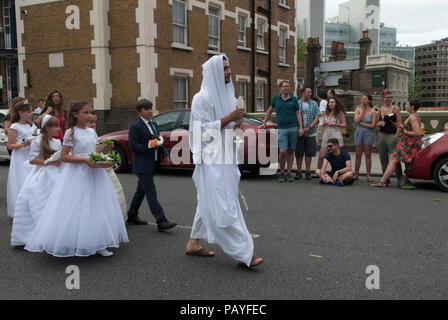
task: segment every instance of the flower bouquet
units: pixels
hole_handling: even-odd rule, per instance
[[[114,146],[114,142],[112,140],[106,139],[106,140],[101,143],[101,142],[97,144],[97,149],[96,147],[97,152],[104,153],[108,153],[112,150]]]
[[[101,152],[97,152],[93,153],[93,152],[89,154],[89,161],[97,168],[112,168],[116,163],[120,161],[120,157],[119,155],[112,152],[110,152],[107,154]]]
[[[160,146],[162,146],[164,141],[162,136],[151,135],[150,139],[148,141],[148,147],[149,149],[156,148]]]

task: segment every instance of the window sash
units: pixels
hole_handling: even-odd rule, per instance
[[[238,96],[240,96],[242,97],[244,101],[245,109],[246,111],[247,105],[247,82],[238,82]]]
[[[187,78],[175,77],[174,82],[174,108],[176,109],[187,108],[188,106],[188,82]]]
[[[286,61],[286,30],[282,28],[280,29],[279,40],[279,61],[283,63]]]
[[[245,46],[246,44],[246,17],[241,15],[240,15],[238,19],[238,45]]]
[[[257,49],[261,49],[263,50],[265,49],[264,42],[264,23],[262,22],[258,22],[257,25]]]
[[[209,26],[208,30],[209,38],[209,47],[211,48],[219,51],[220,43],[220,36],[219,9],[210,7],[209,10]]]
[[[186,4],[184,0],[173,0],[173,42],[176,43],[187,44],[187,15]]]
[[[264,85],[260,83],[261,84],[256,84],[256,105],[257,111],[264,111]]]

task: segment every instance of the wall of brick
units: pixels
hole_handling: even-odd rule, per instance
[[[45,97],[55,87],[62,91],[66,107],[74,100],[86,100],[92,103],[97,89],[92,83],[92,70],[95,65],[94,58],[91,54],[91,41],[94,37],[89,14],[92,9],[92,0],[79,0],[77,1],[64,1],[30,6],[21,8],[28,11],[27,15],[22,15],[25,31],[22,38],[26,53],[26,58],[24,62],[24,71],[29,70],[31,86],[25,87],[25,94],[32,105],[37,104],[39,98]],[[66,7],[73,4],[78,5],[80,9],[80,30],[68,30],[65,24],[67,16]],[[64,68],[49,68],[49,53],[64,53]]]

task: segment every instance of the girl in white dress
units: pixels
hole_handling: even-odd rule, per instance
[[[92,107],[86,102],[81,101],[72,103],[68,114],[67,127],[61,151],[61,159],[64,164],[62,170],[40,218],[27,243],[25,249],[32,252],[40,252],[44,251],[56,257],[89,256],[97,253],[103,256],[110,256],[114,254],[105,248],[112,247],[118,248],[120,242],[128,242],[128,237],[115,191],[109,177],[104,169],[94,167],[90,161],[88,154],[96,151],[97,136],[94,130],[87,127],[92,118]]]
[[[37,127],[29,123],[32,117],[32,109],[30,105],[24,101],[21,101],[14,106],[11,116],[11,126],[8,132],[8,149],[13,150],[12,153],[8,175],[7,190],[7,204],[8,216],[12,218],[14,214],[16,199],[27,176],[31,170],[31,166],[23,165],[27,161],[30,148],[31,138],[36,132]]]
[[[20,191],[16,201],[11,239],[11,246],[24,246],[32,232],[45,206],[46,201],[53,190],[60,173],[60,162],[59,157],[61,146],[61,141],[52,137],[59,133],[59,120],[55,117],[47,115],[42,120],[41,135],[31,142],[29,157],[29,161],[33,168],[26,179]]]

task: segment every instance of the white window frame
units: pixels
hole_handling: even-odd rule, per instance
[[[187,36],[188,25],[187,16],[188,5],[187,0],[172,0],[172,4],[173,12],[172,11],[173,19],[173,43],[185,45],[187,45],[188,41]],[[175,3],[184,3],[185,25],[183,25],[174,21],[174,11]],[[175,26],[179,28],[183,28],[184,32],[184,42],[180,42],[175,40],[174,33]]]
[[[209,44],[208,45],[209,49],[219,52],[220,50],[220,32],[221,32],[220,28],[221,8],[216,6],[209,6],[208,25],[208,40]],[[213,35],[211,35],[209,31],[210,29],[210,19],[212,18],[216,19],[218,27],[218,32],[217,36]],[[216,39],[217,41],[217,45],[211,44],[211,39]],[[213,14],[212,11],[214,10],[218,10],[217,14]]]
[[[265,21],[259,20],[257,20],[257,41],[256,39],[257,49],[260,50],[265,50],[264,34],[265,28]],[[261,40],[262,44],[262,46],[259,45]]]
[[[288,31],[286,28],[280,27],[279,30],[279,62],[282,63],[286,63],[287,42],[288,32]],[[282,38],[282,33],[284,34],[284,38],[283,40]],[[282,44],[282,39],[283,41],[283,43]],[[283,51],[283,56],[282,54]]]
[[[181,109],[188,108],[188,82],[189,78],[186,76],[175,75],[174,78],[174,109]],[[176,93],[177,83],[179,81],[185,81],[185,99],[180,100],[179,97],[176,97]],[[184,104],[181,106],[176,106],[176,104]],[[178,91],[178,96],[180,92],[181,91]]]
[[[256,112],[263,112],[265,111],[264,106],[264,83],[258,82],[260,83],[256,83]],[[261,92],[261,96],[260,94]]]
[[[246,81],[239,81],[237,82],[238,88],[238,97],[241,96],[243,97],[244,101],[244,110],[246,113],[247,107],[247,94],[248,82]],[[244,89],[244,93],[242,94],[241,86],[243,86]]]
[[[238,38],[237,42],[238,46],[245,47],[246,47],[246,41],[247,35],[246,37],[247,21],[248,17],[246,15],[240,14],[238,16]],[[243,41],[240,40],[240,35],[242,35],[243,39]],[[240,20],[243,19],[242,21]],[[243,29],[242,27],[243,24]]]

